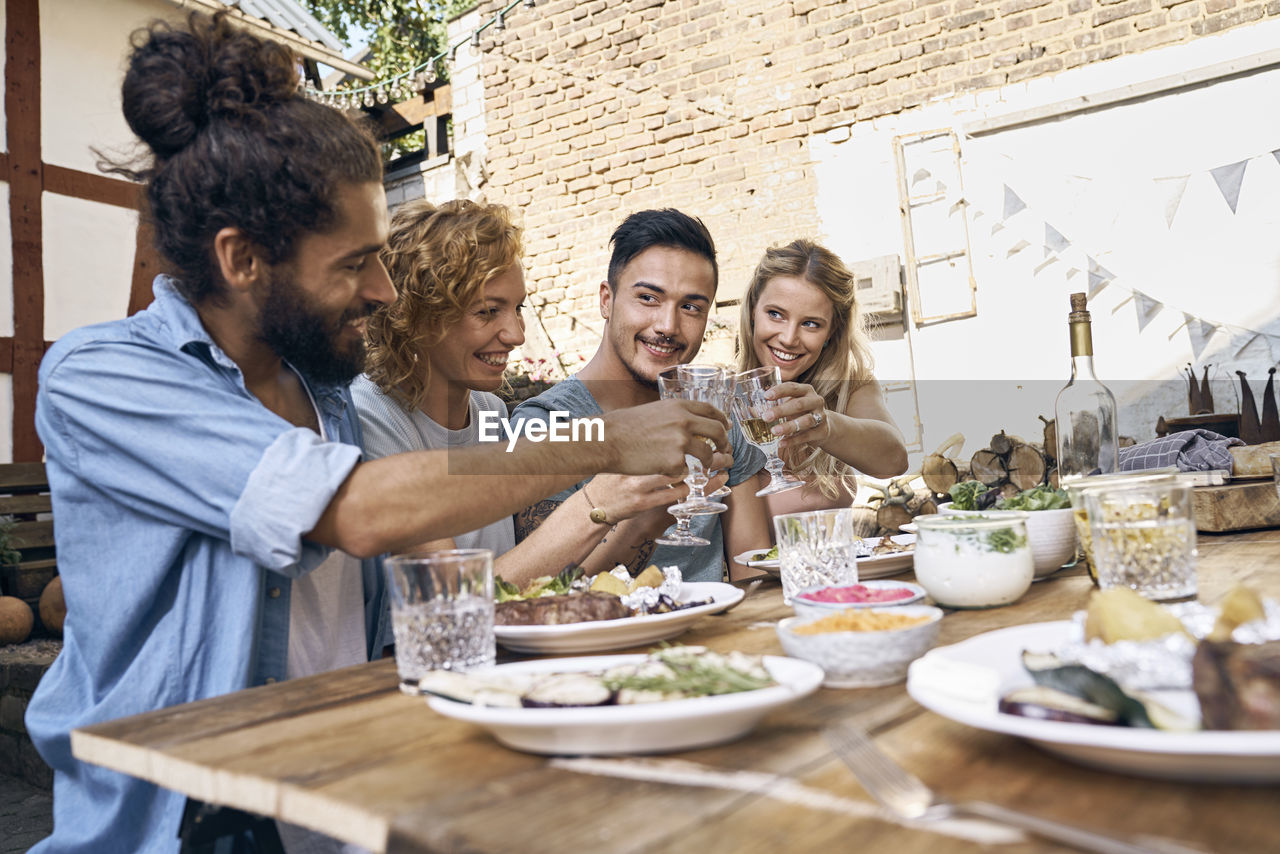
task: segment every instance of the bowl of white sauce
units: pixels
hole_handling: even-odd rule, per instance
[[[914,564],[916,579],[936,603],[947,608],[973,609],[998,607],[1013,603],[1027,591],[1034,577],[1035,563],[1028,539],[1026,521],[1028,513],[1019,511],[985,511],[960,515],[935,514],[918,516],[914,520],[919,530]]]

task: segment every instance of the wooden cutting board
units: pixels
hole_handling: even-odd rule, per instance
[[[1280,528],[1280,502],[1273,479],[1217,486],[1197,487],[1192,491],[1197,530],[1207,532],[1222,532],[1261,528]]]

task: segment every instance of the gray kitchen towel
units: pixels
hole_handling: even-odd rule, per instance
[[[1240,439],[1226,437],[1204,429],[1194,429],[1178,432],[1119,450],[1119,470],[1124,471],[1134,471],[1176,466],[1179,471],[1191,471],[1232,470],[1232,459],[1228,449],[1232,446],[1245,444]]]

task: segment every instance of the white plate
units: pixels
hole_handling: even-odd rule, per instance
[[[1018,626],[984,633],[954,645],[939,648],[912,664],[907,683],[908,692],[918,703],[943,716],[975,728],[1027,738],[1047,750],[1087,765],[1144,776],[1203,782],[1280,782],[1280,730],[1258,731],[1214,731],[1182,733],[1136,728],[1044,721],[998,713],[998,699],[1015,688],[1032,684],[1020,661],[1023,649],[1050,650],[1066,640],[1071,623],[1061,621]],[[932,668],[921,663],[940,655],[947,661],[990,668],[998,677],[998,689],[989,697],[962,699],[927,675]]]
[[[774,575],[778,574],[780,563],[779,559],[775,558],[766,560],[752,560],[753,555],[767,553],[768,550],[763,551],[756,549],[739,554],[733,558],[733,562],[752,567],[764,569]]]
[[[914,549],[905,552],[865,557],[859,557],[857,562],[859,581],[880,578],[897,574],[913,568]],[[889,537],[892,541],[901,545],[913,545],[916,541],[916,533],[896,534]],[[864,542],[872,547],[879,544],[881,537],[864,538]]]
[[[875,579],[897,574],[913,567],[914,550],[907,552],[858,558],[859,581]],[[759,549],[741,554],[733,558],[735,562],[761,569],[774,576],[780,575],[780,561],[776,559],[764,561],[749,560],[753,554],[760,554]],[[915,543],[916,535],[912,533],[893,535],[890,539],[897,543],[905,545]],[[882,538],[878,537],[863,538],[863,542],[874,548]]]
[[[744,590],[721,582],[683,582],[678,600],[683,602],[712,599],[709,604],[666,613],[599,621],[582,622],[556,625],[495,626],[495,636],[498,643],[513,651],[555,654],[607,651],[626,648],[672,638],[684,631],[701,616],[727,610],[743,598]]]
[[[515,749],[538,754],[587,754],[600,755],[672,752],[728,742],[744,735],[769,711],[814,692],[825,676],[816,664],[789,658],[764,656],[764,664],[779,685],[734,694],[622,706],[517,709],[474,706],[438,697],[427,698],[429,707],[444,716],[474,723],[486,729],[501,743]],[[643,654],[526,661],[498,666],[495,670],[510,672],[562,672],[605,669],[620,664],[644,660]]]

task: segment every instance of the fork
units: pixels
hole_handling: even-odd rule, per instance
[[[1106,854],[1151,854],[1155,850],[1165,854],[1205,854],[1201,850],[1186,847],[1170,840],[1144,836],[1140,845],[985,802],[974,801],[952,802],[937,795],[921,781],[900,767],[876,746],[865,733],[847,723],[824,729],[826,739],[872,797],[893,813],[905,819],[924,821],[942,820],[957,815],[968,815],[994,820],[1078,849]]]

